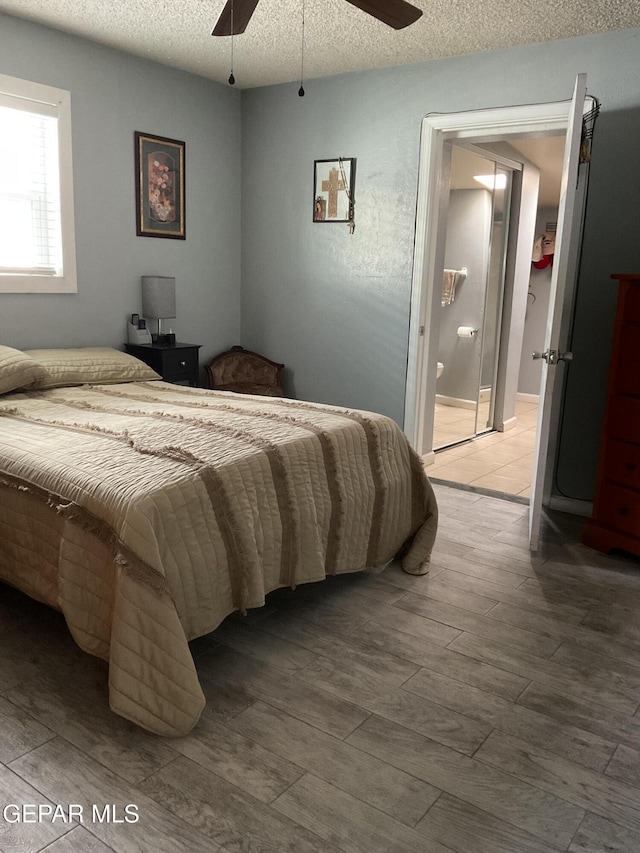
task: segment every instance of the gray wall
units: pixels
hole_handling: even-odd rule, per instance
[[[201,363],[240,339],[240,94],[230,88],[43,27],[0,14],[0,73],[64,88],[71,92],[78,293],[73,295],[0,294],[0,343],[18,347],[103,345],[120,347],[125,339],[127,314],[141,310],[140,277],[144,273],[176,276],[178,317],[171,323],[181,341],[202,344]],[[186,241],[135,236],[134,133],[136,129],[186,142]]]
[[[640,122],[640,29],[630,30],[306,82],[307,97],[297,98],[298,83],[242,92],[0,14],[0,72],[64,88],[72,93],[75,200],[79,289],[76,295],[0,295],[0,342],[16,346],[117,345],[123,340],[126,314],[139,309],[140,274],[176,275],[179,316],[174,325],[180,339],[203,344],[203,359],[237,341],[286,363],[289,391],[300,397],[383,411],[402,423],[403,417],[420,124],[425,114],[568,98],[577,72],[587,71],[590,90],[604,106],[595,133],[582,267],[579,279],[572,346],[575,357],[568,378],[558,466],[558,491],[585,500],[592,496],[615,304],[611,272],[640,271],[637,206],[640,166],[636,153]],[[186,141],[187,241],[136,238],[134,225],[133,130],[156,133]],[[357,157],[356,232],[350,237],[346,225],[312,223],[313,159]],[[242,301],[240,306],[240,250],[242,246]]]
[[[445,268],[458,270],[467,267],[466,279],[457,284],[453,303],[440,307],[440,328],[438,352],[438,360],[444,364],[444,370],[437,383],[437,394],[468,401],[477,401],[480,381],[481,338],[479,334],[471,338],[457,337],[458,326],[469,326],[477,330],[483,328],[491,220],[491,194],[485,189],[469,190],[450,190],[449,195],[445,252]]]
[[[589,91],[602,101],[602,112],[595,131],[583,259],[577,296],[576,323],[572,344],[575,360],[570,369],[560,444],[558,487],[568,497],[592,498],[615,303],[615,286],[608,278],[613,271],[640,271],[637,207],[640,165],[636,152],[640,121],[640,29],[633,29],[580,38],[305,82],[306,98],[296,97],[297,83],[243,92],[243,236],[242,341],[289,365],[290,388],[297,396],[379,410],[402,422],[403,416],[420,126],[424,114],[570,98],[577,72],[587,71]],[[357,157],[356,232],[351,237],[344,225],[314,225],[311,218],[313,160],[339,156]]]

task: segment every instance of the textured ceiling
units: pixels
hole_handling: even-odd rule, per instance
[[[442,57],[565,38],[640,25],[640,0],[522,0],[515,2],[497,0],[410,0],[425,12],[420,20],[404,30],[395,31],[342,0],[304,0],[305,18],[304,78],[309,79],[352,71],[403,64]],[[210,33],[226,0],[0,0],[0,11],[34,21],[225,83],[230,71],[230,38],[213,38]],[[302,0],[261,0],[244,35],[234,37],[234,73],[239,89],[300,80]]]

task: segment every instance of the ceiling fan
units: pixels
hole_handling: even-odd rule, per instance
[[[422,15],[422,11],[404,0],[347,0],[347,2],[391,27],[398,30],[408,26],[418,20]],[[212,32],[212,36],[221,36],[238,35],[244,32],[254,12],[259,0],[228,0]]]

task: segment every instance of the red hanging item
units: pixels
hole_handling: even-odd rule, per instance
[[[553,264],[553,257],[555,250],[555,233],[550,232],[547,232],[537,237],[534,243],[532,258],[532,264],[537,269],[543,269]]]

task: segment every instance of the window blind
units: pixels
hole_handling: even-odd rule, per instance
[[[0,161],[4,165],[0,177],[0,275],[7,274],[58,276],[62,274],[62,248],[57,110],[55,106],[3,95],[0,99]]]

